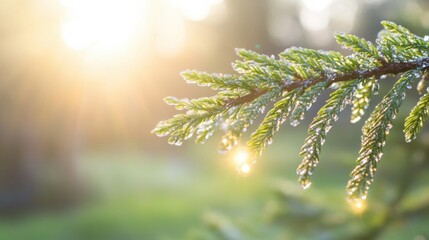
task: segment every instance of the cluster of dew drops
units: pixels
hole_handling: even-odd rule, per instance
[[[238,147],[234,154],[232,161],[238,173],[242,175],[249,173],[251,171],[252,165],[256,163],[256,161],[251,159],[250,153],[244,148]],[[219,153],[224,154],[231,151],[235,146],[239,145],[239,137],[234,134],[229,129],[229,120],[225,120],[220,122],[220,127],[225,133],[222,137],[219,143]]]

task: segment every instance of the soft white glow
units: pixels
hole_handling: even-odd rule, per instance
[[[222,3],[223,0],[170,0],[170,1],[181,13],[184,16],[190,20],[195,21],[199,21],[203,20],[209,16],[211,12],[212,8],[221,3]]]
[[[302,33],[301,28],[295,27],[300,24],[291,16],[286,14],[282,11],[276,9],[276,5],[269,8],[271,10],[267,17],[268,17],[268,33],[273,40],[283,45],[289,45],[300,40]]]
[[[186,38],[186,31],[184,22],[180,14],[172,9],[166,9],[165,12],[159,13],[159,20],[156,29],[156,40],[155,42],[158,52],[165,56],[169,57],[177,55],[183,48],[185,44]]]
[[[377,5],[381,4],[386,0],[365,0],[366,3],[371,4]]]
[[[72,19],[63,24],[62,31],[62,36],[65,43],[71,48],[75,50],[81,50],[91,45],[93,41],[94,37],[92,29],[89,24],[86,24],[87,21],[83,18],[78,19]]]
[[[347,32],[351,32],[353,28],[355,22],[356,14],[358,10],[358,2],[354,1],[338,1],[335,3],[335,7],[330,8],[330,14],[331,20],[330,24],[333,26],[333,30],[336,31]]]
[[[241,165],[239,169],[241,173],[244,173],[245,174],[250,172],[251,168],[251,167],[250,165],[246,163],[246,164]]]
[[[357,209],[361,209],[363,207],[362,202],[357,202],[355,206]]]
[[[65,43],[71,48],[77,50],[95,49],[103,51],[108,51],[117,50],[126,46],[136,37],[139,27],[142,22],[144,14],[144,1],[134,0],[60,0],[67,10],[68,16],[62,26],[62,36]]]
[[[365,211],[367,207],[365,199],[361,199],[363,200],[355,200],[351,202],[351,209],[353,213],[357,214],[361,214]]]
[[[307,31],[314,32],[324,30],[328,27],[330,19],[330,12],[327,10],[321,11],[317,11],[305,8],[301,9],[301,10],[299,14],[299,18],[302,25]]]
[[[316,11],[320,11],[325,9],[329,7],[331,4],[333,0],[301,0],[301,1],[305,7],[311,10]]]
[[[234,158],[236,164],[240,166],[241,165],[246,163],[249,159],[249,153],[245,150],[241,149],[238,151],[237,152],[235,156],[235,160]]]

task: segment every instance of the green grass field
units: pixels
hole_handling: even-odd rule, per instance
[[[329,239],[342,238],[351,233],[358,233],[378,223],[383,207],[388,200],[390,185],[386,175],[393,174],[382,170],[372,190],[369,201],[369,213],[354,215],[345,201],[345,185],[357,150],[353,144],[349,147],[339,139],[332,137],[324,150],[321,163],[314,177],[314,183],[311,188],[305,191],[301,190],[296,180],[295,169],[300,160],[297,154],[303,138],[298,135],[295,142],[289,137],[279,135],[279,141],[274,143],[248,176],[239,176],[229,162],[228,155],[221,155],[217,153],[213,144],[204,145],[197,148],[191,143],[183,148],[183,155],[167,153],[159,154],[147,152],[123,151],[86,154],[80,165],[83,178],[90,193],[87,201],[75,208],[59,211],[45,211],[14,219],[1,218],[0,223],[0,239],[179,239]],[[395,221],[387,227],[379,239],[425,239],[429,236],[427,228],[429,218],[426,215]],[[410,207],[419,201],[412,201],[414,195],[421,199],[429,199],[422,183],[413,192],[408,204]],[[399,154],[393,151],[386,154],[389,159]]]

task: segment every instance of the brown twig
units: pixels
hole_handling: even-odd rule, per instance
[[[284,85],[282,87],[282,91],[291,91],[298,88],[302,88],[305,89],[314,85],[320,82],[326,81],[328,87],[334,83],[348,81],[356,79],[367,79],[373,77],[379,79],[381,76],[391,74],[395,75],[401,73],[417,68],[426,69],[429,67],[429,57],[419,58],[419,59],[407,62],[387,62],[383,61],[381,66],[372,69],[366,70],[356,70],[342,74],[324,75],[314,78],[310,78],[306,80],[298,81],[284,81]],[[257,89],[243,96],[237,98],[231,99],[226,102],[226,107],[231,107],[243,104],[252,101],[270,91],[269,87],[264,89]]]

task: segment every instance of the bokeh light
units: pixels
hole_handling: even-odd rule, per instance
[[[247,162],[249,157],[249,153],[245,150],[243,149],[239,149],[236,154],[234,159],[236,164],[239,165],[241,165]]]
[[[252,166],[250,165],[254,164],[254,162],[251,158],[251,154],[244,148],[237,148],[233,154],[233,160],[232,158],[233,164],[237,170],[238,173],[243,174],[248,174],[251,170]]]
[[[179,9],[180,13],[188,19],[194,21],[199,21],[203,20],[209,16],[213,8],[217,5],[221,4],[224,0],[170,0],[170,3]]]
[[[142,22],[145,14],[145,1],[130,0],[60,0],[67,12],[67,16],[63,24],[62,35],[66,44],[73,49],[78,50],[86,50],[91,49],[101,51],[114,51],[125,47],[130,44],[132,40],[136,37],[138,30],[143,24]]]
[[[329,7],[331,4],[333,0],[302,0],[303,5],[305,5],[305,7],[314,11],[321,11]]]
[[[363,214],[367,209],[367,203],[365,199],[353,199],[355,200],[350,200],[350,204],[351,212],[358,215]]]
[[[251,169],[251,166],[250,165],[246,163],[247,164],[242,164],[239,169],[239,172],[245,174],[249,173]]]

